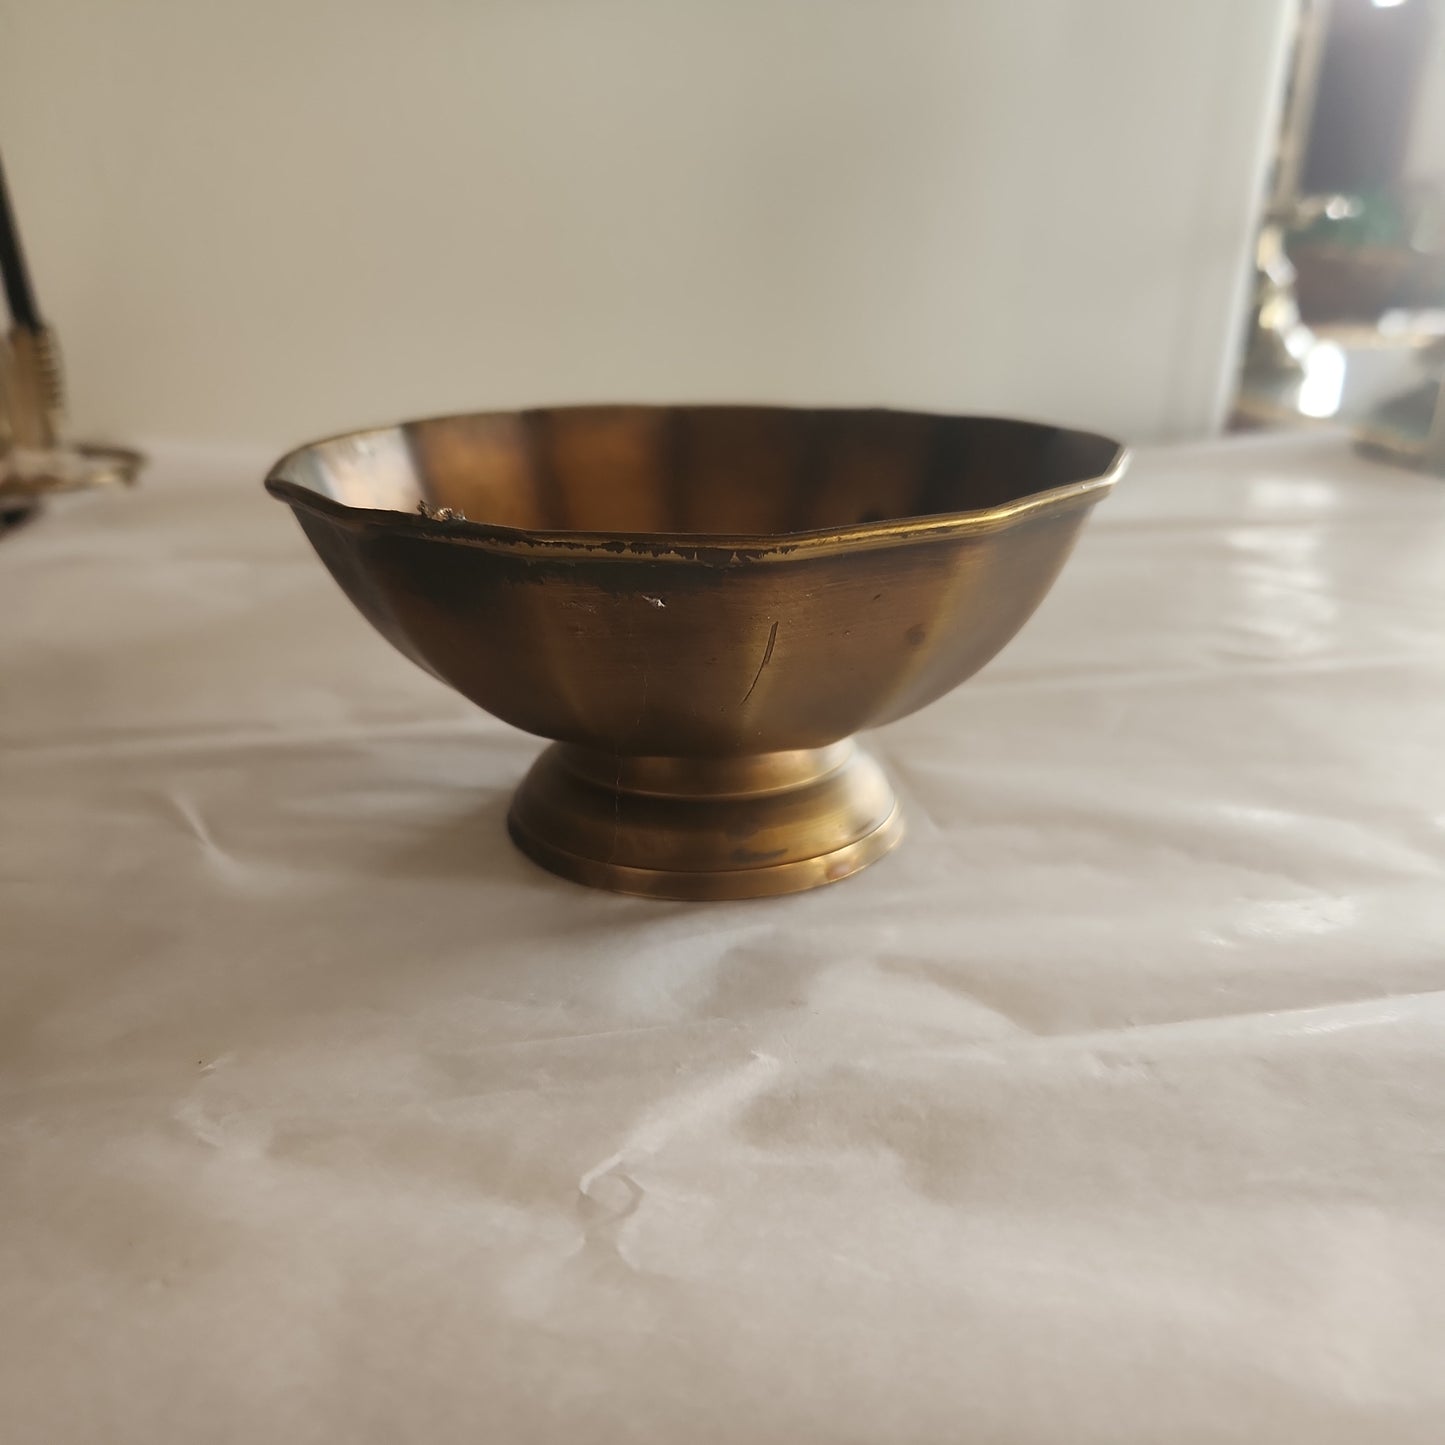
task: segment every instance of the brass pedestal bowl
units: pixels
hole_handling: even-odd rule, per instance
[[[911,713],[965,681],[1010,639],[1051,587],[1089,510],[1123,471],[1123,448],[1101,436],[1025,422],[876,410],[607,405],[433,419],[319,442],[284,456],[267,478],[268,489],[291,506],[323,562],[362,613],[404,654],[498,718],[553,741],[518,788],[508,822],[516,845],[549,870],[590,885],[658,897],[717,900],[788,893],[843,878],[876,860],[902,836],[901,812],[885,775],[851,735]]]

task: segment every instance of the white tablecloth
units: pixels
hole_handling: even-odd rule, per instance
[[[783,901],[696,907],[622,899],[559,882],[515,854],[502,832],[505,799],[539,744],[477,713],[372,635],[259,484],[264,456],[161,448],[141,491],[75,499],[0,545],[0,1434],[19,1445],[263,1442],[669,1442],[1009,1442],[1439,1442],[1445,1422],[1445,483],[1360,462],[1339,439],[1243,439],[1147,453],[1095,517],[1045,607],[1000,659],[947,700],[873,738],[910,811],[903,849],[854,881]]]

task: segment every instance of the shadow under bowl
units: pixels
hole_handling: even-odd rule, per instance
[[[1010,639],[1050,589],[1088,512],[1124,471],[1125,449],[1103,436],[1025,421],[880,410],[725,406],[585,406],[437,418],[315,442],[280,459],[265,485],[291,506],[320,557],[358,609],[405,655],[498,718],[552,741],[517,791],[508,822],[514,841],[544,867],[587,884],[651,896],[713,900],[792,892],[849,875],[888,851],[901,836],[901,815],[886,777],[851,735],[909,714],[964,682]]]

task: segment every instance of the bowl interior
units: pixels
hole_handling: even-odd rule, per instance
[[[421,502],[463,514],[470,521],[530,530],[633,534],[776,535],[982,510],[1099,476],[1118,459],[1119,445],[1105,437],[1030,422],[878,410],[710,406],[694,407],[598,406],[531,410],[434,419],[329,440],[293,453],[274,474],[352,507],[415,513]]]

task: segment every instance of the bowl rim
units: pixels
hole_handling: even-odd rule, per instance
[[[1096,504],[1111,490],[1132,460],[1128,446],[1105,434],[1030,418],[984,413],[955,413],[911,408],[730,403],[584,403],[439,414],[337,433],[292,447],[271,466],[263,482],[268,492],[291,506],[355,529],[386,531],[513,555],[564,558],[706,562],[766,562],[987,534],[1029,519]],[[662,411],[701,408],[877,414],[1010,424],[1051,430],[1108,444],[1113,450],[1108,466],[1096,476],[1031,493],[988,508],[880,520],[863,524],[786,532],[725,534],[527,529],[457,517],[436,517],[389,508],[358,507],[332,499],[284,475],[300,456],[329,445],[404,432],[409,427],[536,412],[645,409]]]

